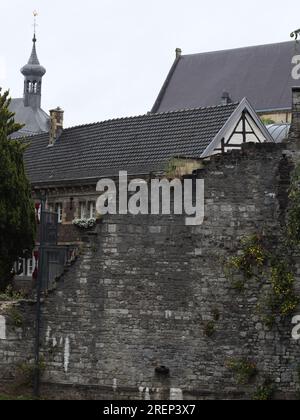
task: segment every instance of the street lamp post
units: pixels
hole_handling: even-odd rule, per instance
[[[35,342],[35,355],[34,378],[34,397],[40,397],[40,337],[41,315],[41,296],[43,277],[44,252],[45,242],[44,234],[45,230],[44,228],[45,222],[45,214],[46,196],[47,195],[43,194],[39,197],[40,201],[40,238],[39,255],[38,264],[37,283],[37,287],[36,289],[37,293],[36,316]]]

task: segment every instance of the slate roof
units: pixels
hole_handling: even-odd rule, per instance
[[[49,115],[40,108],[34,109],[29,106],[25,107],[23,98],[12,99],[9,108],[11,112],[15,113],[15,121],[21,124],[25,124],[25,126],[18,132],[13,135],[12,138],[18,138],[24,136],[28,136],[45,132],[49,131]]]
[[[49,135],[45,134],[29,137],[25,141],[31,143],[24,155],[26,170],[32,184],[63,182],[70,180],[84,180],[106,176],[116,176],[120,170],[127,170],[129,174],[137,175],[164,169],[169,159],[175,157],[199,158],[204,151],[237,108],[239,104],[232,104],[215,107],[187,110],[177,112],[154,114],[122,119],[111,120],[89,125],[70,128],[64,130],[61,136],[52,147],[48,147]]]
[[[187,108],[204,107],[217,105],[221,103],[221,96],[224,91],[228,91],[233,101],[239,101],[246,96],[256,111],[277,110],[291,110],[291,88],[298,83],[292,77],[292,57],[300,54],[300,45],[293,42],[279,43],[228,50],[181,56],[176,59],[151,112],[164,112]]]

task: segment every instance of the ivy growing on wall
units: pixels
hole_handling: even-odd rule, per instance
[[[225,274],[231,281],[234,288],[241,291],[245,288],[246,282],[252,278],[256,278],[262,285],[268,284],[269,286],[267,295],[263,297],[258,305],[258,309],[265,323],[270,326],[274,323],[277,317],[283,319],[292,315],[300,302],[299,298],[296,294],[294,288],[295,282],[295,278],[294,274],[291,270],[287,255],[280,250],[279,256],[274,254],[274,249],[269,250],[268,247],[269,242],[267,236],[257,235],[252,235],[251,237],[242,239],[242,249],[239,255],[229,259],[225,265]]]
[[[287,246],[296,247],[300,245],[300,164],[295,167],[294,172],[292,178],[290,191],[289,195],[290,205],[287,217]]]
[[[17,328],[19,328],[23,326],[24,320],[22,315],[18,309],[14,306],[12,306],[8,309],[8,313],[7,313],[12,322],[14,327]]]
[[[264,268],[266,264],[267,258],[266,252],[263,246],[262,239],[257,235],[251,235],[253,236],[242,238],[241,245],[242,249],[238,255],[230,258],[225,265],[225,273],[228,278],[233,282],[233,286],[238,289],[244,289],[246,281],[254,277],[258,277],[262,275]],[[242,279],[238,279],[239,283],[235,283],[237,273],[240,273],[242,275]]]
[[[17,375],[16,382],[17,386],[31,386],[33,382],[35,373],[35,365],[34,363],[31,359],[30,361],[26,361],[21,363],[17,365]],[[43,375],[46,369],[46,363],[44,357],[42,356],[39,363],[39,368],[41,376]]]
[[[11,285],[9,285],[4,292],[0,292],[0,302],[10,302],[17,301],[21,300],[25,298],[25,293],[24,293],[20,291],[20,292],[13,290],[13,286]]]
[[[274,323],[277,317],[284,319],[291,316],[295,311],[300,302],[300,298],[297,295],[294,289],[296,279],[294,274],[292,256],[299,249],[300,243],[300,164],[295,167],[292,177],[289,195],[289,207],[286,219],[286,224],[283,228],[283,236],[284,240],[276,246],[272,245],[271,234],[255,234],[243,239],[241,245],[241,249],[237,255],[231,258],[226,262],[224,270],[226,276],[232,283],[233,288],[239,291],[243,291],[248,280],[255,278],[260,282],[262,286],[268,286],[268,291],[261,299],[258,308],[266,325],[271,327]]]
[[[271,379],[267,378],[265,380],[262,385],[258,386],[252,398],[254,400],[259,400],[266,401],[273,400],[274,394],[276,390],[275,386]]]
[[[247,360],[248,359],[239,359],[237,360],[234,359],[227,361],[226,365],[229,370],[233,371],[235,377],[238,384],[240,385],[244,385],[249,384],[249,383],[258,373],[257,367],[255,362]]]

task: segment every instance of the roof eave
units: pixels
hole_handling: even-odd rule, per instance
[[[100,179],[111,178],[118,178],[119,174],[113,173],[115,174],[110,174],[100,175],[97,177],[69,179],[65,179],[49,181],[31,182],[32,189],[39,189],[44,188],[44,189],[62,186],[62,187],[78,185],[87,185],[96,184]],[[129,177],[134,176],[148,176],[154,172],[159,171],[159,169],[145,172],[127,173]]]
[[[163,99],[169,84],[175,72],[177,66],[181,58],[181,56],[177,56],[171,68],[163,85],[153,106],[151,110],[151,113],[157,113],[158,109],[159,110],[162,100]]]
[[[291,112],[292,110],[292,108],[291,107],[288,107],[284,108],[273,108],[258,110],[255,111],[260,114],[263,113],[268,113],[285,112]]]

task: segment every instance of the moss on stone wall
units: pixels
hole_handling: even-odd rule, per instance
[[[283,251],[282,248],[275,249],[267,246],[271,243],[270,237],[258,234],[242,239],[241,250],[237,256],[229,258],[225,265],[225,273],[227,277],[231,282],[234,288],[238,288],[241,292],[244,288],[246,282],[252,278],[257,279],[262,286],[269,286],[261,298],[257,308],[265,324],[271,327],[277,318],[283,319],[292,316],[300,302],[300,300],[294,289],[296,279],[289,261],[287,250]],[[241,274],[242,278],[237,275]],[[240,285],[239,289],[236,284]]]

